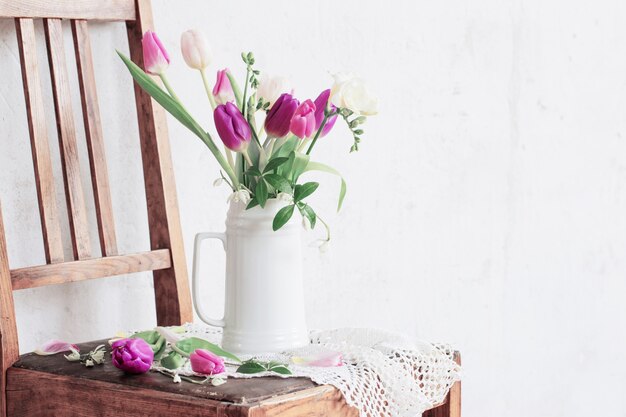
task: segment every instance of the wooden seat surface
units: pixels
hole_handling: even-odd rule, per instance
[[[245,379],[228,379],[227,383],[219,386],[193,384],[189,382],[173,383],[171,378],[154,372],[138,375],[127,375],[112,365],[109,353],[104,364],[88,368],[79,363],[67,361],[62,354],[43,356],[30,353],[19,356],[19,360],[7,372],[7,403],[10,416],[86,416],[172,416],[176,415],[217,417],[248,416],[358,416],[358,411],[347,406],[340,392],[333,387],[320,386],[305,378],[262,377]],[[79,345],[81,352],[86,352],[103,343],[110,349],[106,341],[95,341]]]
[[[43,372],[59,376],[70,377],[79,380],[89,380],[155,390],[213,400],[218,401],[227,401],[236,404],[248,404],[274,397],[316,387],[315,383],[305,378],[288,378],[268,377],[235,379],[231,378],[225,384],[218,386],[193,384],[189,382],[173,383],[171,378],[155,372],[151,372],[140,375],[126,375],[112,364],[107,352],[105,364],[87,368],[80,363],[67,361],[62,354],[43,356],[32,353],[28,353],[20,357],[14,368]],[[108,353],[111,349],[106,341],[96,341],[79,345],[81,352],[85,353],[93,349],[100,344],[105,344]]]

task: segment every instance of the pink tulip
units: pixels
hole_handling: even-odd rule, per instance
[[[67,351],[69,351],[72,349],[79,351],[79,349],[76,345],[68,343],[63,341],[57,340],[50,340],[37,349],[35,353],[39,355],[50,355]]]
[[[314,102],[316,107],[315,114],[315,119],[316,123],[315,128],[315,132],[319,129],[323,121],[325,115],[325,111],[331,92],[329,88],[320,93],[320,95],[316,98]],[[333,127],[337,118],[336,114],[328,118],[320,135],[322,137],[326,135]],[[336,110],[336,106],[330,104],[331,111]]]
[[[228,70],[227,68],[217,72],[217,80],[212,92],[215,98],[216,104],[224,104],[228,102],[233,102],[235,99],[234,93],[228,76]]]
[[[142,40],[144,68],[146,72],[155,75],[163,74],[169,65],[170,59],[166,50],[157,35],[151,31],[147,31],[144,35]]]
[[[196,349],[190,356],[191,365],[193,371],[199,374],[210,375],[219,374],[225,372],[224,359],[207,350],[201,349]]]
[[[343,358],[341,352],[331,351],[323,351],[306,357],[293,357],[292,360],[293,363],[300,366],[321,367],[332,367],[343,366]]]
[[[296,110],[290,122],[290,131],[299,138],[308,138],[314,133],[316,124],[315,115],[316,105],[309,99],[301,104]]]
[[[136,339],[130,338],[115,341],[112,345],[111,357],[113,365],[127,373],[136,374],[146,373],[150,370],[154,357],[154,352],[148,343],[142,339]]]

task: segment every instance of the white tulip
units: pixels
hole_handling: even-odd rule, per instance
[[[292,91],[289,80],[287,78],[279,76],[271,77],[264,73],[263,73],[260,78],[257,90],[257,98],[262,98],[266,102],[270,102],[269,106],[271,107],[281,94],[290,92]]]
[[[188,66],[194,69],[202,70],[209,66],[212,60],[212,56],[211,49],[204,35],[198,30],[188,30],[181,35],[181,49],[184,60]]]
[[[378,99],[372,95],[366,85],[364,80],[352,73],[338,73],[333,75],[335,79],[335,83],[331,89],[331,103],[338,107],[349,109],[357,113],[367,116],[375,115],[378,111]]]

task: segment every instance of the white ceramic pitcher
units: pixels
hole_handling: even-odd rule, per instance
[[[302,219],[297,209],[290,221],[277,231],[272,231],[272,223],[275,215],[286,203],[276,199],[267,200],[265,208],[255,207],[246,211],[243,203],[232,201],[226,217],[226,233],[198,233],[195,239],[192,281],[194,305],[198,316],[207,324],[224,328],[222,346],[225,350],[237,353],[256,354],[266,352],[275,352],[306,345],[308,341],[303,294],[301,223]],[[221,239],[226,253],[226,295],[224,317],[220,319],[209,318],[204,312],[199,299],[200,280],[206,285],[209,281],[199,273],[201,257],[199,252],[203,241],[211,238]]]

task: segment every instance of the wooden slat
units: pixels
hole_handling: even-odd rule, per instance
[[[0,385],[0,417],[6,417],[6,403],[4,394],[6,387],[6,371],[19,357],[18,337],[16,325],[13,296],[4,229],[1,206],[0,209],[0,349],[0,362],[1,366]]]
[[[13,290],[17,290],[65,283],[132,273],[166,269],[171,267],[170,251],[166,249],[127,255],[121,255],[94,259],[82,260],[57,264],[45,265],[15,269],[10,272]]]
[[[62,163],[72,244],[74,253],[74,259],[85,259],[91,256],[88,225],[76,141],[76,136],[66,62],[61,19],[45,19],[44,24],[55,106],[55,110]]]
[[[177,201],[176,191],[164,110],[135,83],[135,96],[139,127],[151,244],[151,249],[170,248],[172,257],[172,269],[154,272],[154,281],[157,315],[157,320],[160,325],[173,325],[193,320],[192,309]],[[149,29],[153,29],[152,14],[149,0],[137,0],[137,21],[127,23],[127,28],[131,59],[143,68],[143,58],[141,42],[142,35]]]
[[[52,18],[75,19],[100,20],[135,20],[135,11],[134,0],[0,0],[0,17],[17,18]]]
[[[52,168],[40,79],[38,70],[37,49],[35,41],[35,33],[33,19],[15,19],[21,65],[22,75],[33,161],[38,198],[45,254],[47,263],[63,262],[64,258],[63,248]]]
[[[117,255],[117,248],[112,206],[100,115],[96,87],[91,46],[87,21],[83,20],[73,20],[72,28],[78,75],[81,94],[81,103],[89,156],[92,182],[101,249],[103,256]]]

